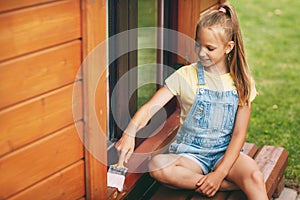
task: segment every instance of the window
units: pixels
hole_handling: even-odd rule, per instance
[[[150,39],[157,45],[162,46],[165,40],[165,36],[163,32],[156,32],[145,34],[141,34],[145,32],[140,32],[135,28],[150,27],[162,27],[172,29],[176,29],[176,19],[170,16],[176,16],[177,8],[177,1],[171,0],[109,0],[109,37],[119,36],[109,42],[109,75],[110,101],[109,99],[110,108],[108,146],[110,150],[114,142],[120,138],[123,131],[127,126],[131,118],[140,106],[144,104],[163,83],[165,78],[169,75],[168,71],[163,69],[162,65],[172,66],[176,66],[177,55],[155,48],[145,49],[139,49],[145,41]],[[136,145],[140,145],[144,139],[152,132],[148,129],[140,131],[143,136],[136,139]],[[176,101],[174,98],[166,107],[167,113],[170,114],[176,109]],[[141,84],[146,78],[150,80],[150,84]]]

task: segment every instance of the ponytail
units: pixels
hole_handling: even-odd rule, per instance
[[[251,88],[251,74],[249,66],[246,60],[243,41],[241,32],[238,20],[238,18],[234,9],[231,5],[225,3],[222,7],[227,11],[230,18],[232,22],[233,28],[232,41],[234,41],[235,45],[232,51],[229,53],[228,58],[230,73],[234,80],[235,81],[239,96],[240,102],[243,106],[248,104],[250,100]]]

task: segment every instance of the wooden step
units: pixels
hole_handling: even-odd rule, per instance
[[[278,198],[284,189],[285,185],[285,180],[284,175],[280,180],[277,186],[275,191],[272,196],[274,198]]]
[[[169,200],[167,199],[177,200],[188,199],[207,200],[212,198],[208,198],[199,194],[197,194],[193,191],[189,190],[176,190],[168,188],[162,185],[161,185],[157,191],[152,197],[151,200],[157,200],[162,199]],[[244,147],[244,153],[252,157],[255,155],[258,150],[258,148],[255,144],[251,143],[245,143]],[[221,199],[219,200],[225,199],[230,194],[227,192],[219,192],[215,195],[214,199]]]
[[[288,152],[284,148],[275,146],[263,146],[259,153],[255,156],[255,160],[258,164],[262,172],[263,172],[267,190],[268,194],[268,197],[271,198],[277,187],[277,186],[280,182],[280,181],[283,177],[284,172],[288,164]]]
[[[263,146],[254,157],[254,160],[257,162],[260,169],[264,175],[265,182],[266,184],[266,188],[269,199],[274,195],[275,197],[280,195],[283,189],[282,184],[285,184],[281,182],[284,178],[283,177],[284,170],[286,169],[288,162],[288,153],[284,148],[275,146]],[[247,199],[245,195],[240,191],[234,191],[236,192],[232,192],[228,198],[230,200],[240,200]]]
[[[283,174],[287,166],[288,157],[288,153],[285,149],[281,147],[271,146],[263,146],[260,150],[256,145],[252,143],[245,143],[244,148],[244,152],[255,159],[264,175],[268,196],[270,199],[274,193],[274,197],[279,196],[282,191],[284,183],[284,179]],[[166,200],[170,199],[175,200],[184,200],[188,199],[195,200],[207,200],[211,199],[226,200],[240,200],[247,199],[245,195],[242,191],[224,192],[218,192],[213,198],[209,198],[196,193],[191,190],[177,190],[171,189],[161,185],[153,195],[150,200],[158,200],[162,199]]]

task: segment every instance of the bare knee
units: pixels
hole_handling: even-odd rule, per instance
[[[168,180],[170,175],[169,174],[168,170],[166,169],[158,169],[160,170],[150,171],[149,172],[150,176],[159,181],[164,183],[168,183],[170,181]]]
[[[168,154],[158,154],[151,159],[149,163],[149,171],[153,171],[162,170],[169,167],[173,165],[175,165],[175,163],[178,158],[176,156]]]
[[[149,164],[149,173],[151,176],[159,181],[164,182],[164,183],[169,182],[169,177],[171,177],[171,172],[172,164],[170,164],[170,159],[168,158],[164,155],[155,155],[151,160]]]
[[[264,185],[264,177],[263,173],[259,170],[255,170],[253,171],[252,171],[248,177],[244,180],[244,184],[249,186],[249,184],[253,187],[257,186],[260,187],[263,185]]]
[[[157,155],[153,157],[150,161],[148,166],[149,170],[149,174],[154,178],[157,179],[157,177],[159,177],[161,173],[161,163],[160,158],[161,156],[159,155]]]
[[[262,172],[258,170],[256,170],[252,172],[251,175],[251,179],[254,183],[259,184],[264,184],[264,176]]]

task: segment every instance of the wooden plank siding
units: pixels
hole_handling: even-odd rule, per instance
[[[40,200],[55,199],[76,199],[83,196],[85,191],[84,190],[84,161],[80,160],[64,169],[45,179],[32,187],[28,188],[9,199],[10,200],[34,199],[36,199],[36,194],[44,194],[38,198]]]
[[[0,12],[5,12],[26,7],[32,6],[49,2],[58,1],[56,0],[12,0],[6,1],[8,0],[3,0],[1,1]]]
[[[74,125],[71,125],[61,130],[27,146],[6,156],[3,156],[0,160],[0,185],[1,187],[0,196],[6,198],[19,191],[20,191],[33,184],[76,162],[83,158],[83,147]]]
[[[0,109],[25,100],[42,94],[74,82],[76,73],[81,62],[81,40],[76,40],[68,43],[44,50],[4,62],[0,64],[0,80],[5,80],[4,84],[0,84]]]
[[[82,74],[76,76],[83,59],[82,26],[81,0],[12,0],[0,2],[0,10],[0,116],[0,199],[85,199],[85,158],[84,147],[75,126],[83,131],[84,127],[83,118],[83,93],[81,89],[76,95],[76,106],[80,112],[77,118],[73,120],[72,105],[73,86],[83,87]]]
[[[0,111],[0,122],[1,126],[0,133],[0,155],[3,155],[39,139],[73,123],[74,123],[72,112],[72,99],[73,85],[68,85],[68,86],[58,89],[33,99],[16,105],[7,109]],[[77,121],[81,119],[74,119]]]
[[[27,8],[1,14],[0,17],[0,43],[2,47],[0,50],[0,60],[4,60],[25,54],[55,45],[79,38],[81,36],[80,5],[78,0],[71,0],[67,1],[60,1]]]

